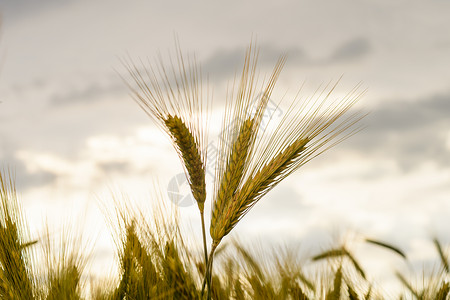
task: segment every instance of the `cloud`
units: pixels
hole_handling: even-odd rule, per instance
[[[15,0],[13,1],[6,1],[2,4],[0,8],[5,12],[5,15],[15,17],[19,16],[20,17],[26,17],[27,15],[34,14],[38,11],[43,11],[53,6],[61,6],[73,2],[73,0],[43,0],[39,1],[29,0]]]
[[[4,132],[0,132],[0,168],[10,169],[14,175],[15,183],[18,190],[23,190],[35,187],[54,183],[58,175],[57,174],[47,170],[30,170],[24,161],[17,156],[16,151],[18,143]]]
[[[365,156],[372,155],[395,160],[401,170],[408,172],[427,162],[433,162],[440,167],[450,167],[450,154],[447,145],[448,133],[450,129],[450,93],[448,94],[438,95],[412,102],[401,101],[391,102],[384,102],[372,111],[365,122],[369,127],[351,138],[351,142],[345,144]]]
[[[245,55],[246,47],[239,47],[232,49],[220,49],[216,51],[207,59],[203,62],[202,67],[205,72],[210,75],[212,80],[221,80],[233,78],[234,74],[239,74],[243,64]],[[286,54],[288,57],[290,63],[305,61],[306,59],[306,55],[302,49],[295,47],[285,50],[287,49],[278,48],[268,44],[264,44],[259,46],[258,47],[259,53],[258,62],[258,66],[262,68],[273,68],[276,62],[281,55]]]
[[[80,88],[72,88],[67,90],[61,90],[54,94],[50,98],[50,104],[57,106],[61,105],[65,105],[77,103],[85,103],[87,104],[102,100],[103,100],[105,96],[117,94],[124,94],[128,91],[126,85],[118,80],[111,80],[110,82],[106,83],[97,82],[89,83],[85,85]]]
[[[10,168],[14,176],[15,182],[17,189],[23,191],[32,188],[40,186],[51,185],[56,182],[57,178],[59,175],[53,172],[46,170],[41,169],[33,171],[30,171],[27,167],[24,161],[18,158],[10,153],[4,153],[0,158],[3,167]]]
[[[259,67],[268,69],[272,68],[277,60],[281,55],[286,54],[290,65],[322,66],[340,62],[350,62],[366,56],[371,52],[371,45],[368,39],[360,37],[357,37],[345,42],[336,49],[330,53],[328,57],[317,59],[313,59],[306,51],[299,47],[292,47],[287,49],[267,44],[264,44],[258,47],[259,51],[258,63]],[[207,59],[202,64],[203,70],[210,75],[210,79],[215,80],[224,80],[233,78],[234,74],[238,74],[243,64],[246,49],[244,46],[231,49],[220,49],[216,51]]]
[[[357,37],[343,44],[334,51],[330,58],[330,62],[345,62],[354,60],[365,56],[371,51],[371,46],[367,38]]]
[[[127,174],[131,172],[133,172],[133,167],[130,162],[126,161],[108,161],[106,162],[98,162],[97,165],[98,167],[103,173],[108,174],[112,173]]]

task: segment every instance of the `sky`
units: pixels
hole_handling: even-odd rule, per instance
[[[175,51],[175,36],[185,51],[195,54],[214,91],[212,105],[215,121],[219,120],[227,86],[241,66],[246,48],[252,39],[259,45],[261,72],[270,72],[279,56],[286,53],[287,61],[272,97],[275,103],[285,95],[292,98],[303,83],[305,96],[322,84],[342,78],[334,94],[338,99],[359,83],[367,92],[356,106],[370,114],[363,120],[364,130],[310,162],[288,178],[262,199],[234,230],[232,236],[279,245],[297,241],[306,253],[316,253],[340,237],[349,235],[379,239],[398,246],[406,252],[414,267],[433,266],[437,257],[430,240],[435,236],[446,245],[450,244],[450,66],[450,2],[442,0],[420,1],[235,1],[220,2],[185,1],[41,0],[1,0],[0,73],[0,157],[3,166],[14,170],[19,194],[33,232],[38,234],[45,219],[57,225],[70,219],[82,224],[97,240],[93,255],[96,265],[107,268],[113,259],[112,242],[101,206],[112,201],[112,195],[137,206],[152,204],[155,189],[165,195],[182,171],[182,167],[168,139],[133,101],[120,75],[127,74],[119,59],[126,57],[146,60]],[[362,261],[381,281],[386,272],[409,269],[393,255],[357,243],[355,249]],[[195,206],[180,203],[180,215],[195,228],[198,224]],[[218,132],[210,130],[210,140],[213,145]],[[180,187],[182,195],[187,187]]]

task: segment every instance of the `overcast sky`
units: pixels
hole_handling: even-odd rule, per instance
[[[253,36],[260,48],[260,65],[262,72],[270,71],[280,54],[287,53],[288,59],[273,97],[276,102],[286,93],[293,95],[304,81],[306,94],[321,84],[343,77],[334,96],[342,96],[360,82],[368,91],[357,106],[371,113],[364,121],[366,129],[303,167],[263,198],[236,228],[236,236],[251,235],[252,239],[279,243],[295,240],[312,252],[324,247],[335,235],[354,232],[398,245],[419,265],[437,257],[432,248],[431,239],[435,234],[444,244],[450,245],[450,60],[450,2],[442,0],[422,1],[228,1],[224,4],[202,1],[150,1],[0,0],[2,21],[0,49],[0,156],[3,165],[15,169],[18,188],[32,227],[38,232],[45,217],[61,220],[81,214],[99,238],[96,253],[101,253],[106,266],[113,256],[98,203],[110,201],[111,189],[129,195],[128,202],[146,204],[156,177],[164,193],[171,179],[183,170],[168,140],[129,97],[127,88],[115,71],[125,72],[118,58],[125,57],[151,59],[174,50],[174,37],[178,36],[183,49],[196,55],[214,90],[213,108],[223,103],[226,85],[241,65],[245,49]],[[371,257],[365,257],[366,264],[390,270],[391,257],[375,251]],[[181,208],[181,215],[197,226],[195,206]],[[379,255],[384,259],[383,264],[375,259]]]

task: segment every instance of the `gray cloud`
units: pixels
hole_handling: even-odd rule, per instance
[[[24,161],[21,160],[17,157],[16,152],[19,143],[6,133],[0,131],[0,168],[6,168],[11,170],[14,175],[15,183],[18,190],[24,190],[38,186],[49,185],[56,181],[58,174],[47,171],[41,170],[33,172],[29,171]]]
[[[246,49],[244,46],[239,48],[229,49],[221,49],[214,52],[202,65],[203,70],[210,75],[212,80],[222,80],[232,78],[236,72],[239,73],[242,67]],[[301,62],[306,60],[306,56],[303,50],[299,48],[282,49],[266,44],[265,44],[258,47],[259,50],[258,65],[263,68],[272,68],[275,64],[280,55],[287,54],[290,63]]]
[[[15,183],[18,190],[23,191],[35,187],[53,184],[56,181],[58,174],[52,172],[41,170],[34,172],[29,171],[26,167],[25,163],[10,153],[3,153],[0,157],[2,167],[5,167],[10,169],[14,175]]]
[[[108,174],[113,173],[117,173],[126,174],[133,170],[133,168],[129,162],[125,161],[111,161],[109,162],[102,162],[97,164],[98,168],[104,173]]]
[[[425,162],[432,161],[441,167],[450,167],[450,155],[446,144],[450,127],[450,94],[444,94],[413,102],[398,101],[389,103],[385,102],[373,111],[366,120],[367,128],[351,138],[351,142],[344,144],[367,155],[372,155],[395,159],[402,170],[407,171],[414,169]]]
[[[61,91],[53,95],[50,99],[50,103],[56,106],[61,105],[65,105],[77,103],[89,103],[96,102],[103,99],[102,96],[108,95],[127,92],[127,88],[125,84],[116,80],[107,84],[102,84],[98,82],[91,83],[79,89],[74,89],[67,91]]]
[[[346,42],[342,45],[336,49],[330,58],[330,62],[344,62],[349,61],[360,58],[366,56],[370,52],[371,48],[369,41],[365,38],[359,37]]]
[[[286,54],[290,65],[299,65],[318,66],[342,62],[349,62],[367,56],[371,50],[371,44],[367,38],[357,37],[345,42],[330,53],[329,57],[317,60],[313,59],[302,49],[298,47],[293,47],[289,49],[282,48],[278,48],[272,45],[264,44],[259,47],[259,54],[258,63],[261,68],[272,68],[280,55]],[[232,78],[236,72],[240,71],[243,63],[246,47],[239,47],[231,49],[221,49],[214,52],[202,65],[203,69],[207,74],[211,75],[210,79],[215,80],[224,80]]]
[[[28,15],[36,13],[38,11],[42,11],[47,9],[53,6],[59,6],[67,4],[74,1],[72,0],[42,0],[38,1],[30,0],[15,0],[13,1],[5,1],[0,5],[0,10],[3,11],[6,17],[10,16],[14,18],[17,17],[25,17]]]

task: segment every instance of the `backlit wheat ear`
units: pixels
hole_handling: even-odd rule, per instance
[[[243,182],[243,178],[248,171],[253,154],[256,139],[264,113],[276,81],[286,60],[283,56],[277,63],[267,84],[261,86],[259,90],[257,86],[256,69],[258,54],[252,44],[247,50],[239,84],[234,94],[234,88],[230,98],[236,99],[227,99],[227,107],[223,123],[223,127],[216,168],[216,182],[210,227],[210,234],[213,240],[204,283],[210,284],[211,271],[214,252],[228,228],[228,223],[233,212],[230,208],[233,204],[233,197]],[[208,288],[208,299],[210,299],[210,288]],[[257,97],[258,90],[261,96]]]
[[[223,206],[227,200],[232,198],[236,191],[242,177],[249,150],[251,139],[253,134],[253,130],[254,119],[248,119],[242,124],[238,135],[232,147],[231,155],[222,178],[215,201],[215,207],[212,218],[216,220],[223,209]],[[212,235],[216,235],[215,232],[216,228],[211,226],[211,231]],[[212,226],[217,225],[217,222],[213,222]]]
[[[296,108],[292,106],[276,129],[270,134],[265,134],[258,140],[256,149],[246,164],[246,174],[240,178],[241,182],[238,189],[232,192],[232,196],[222,210],[219,216],[213,215],[211,226],[211,236],[217,243],[234,228],[239,221],[257,202],[263,196],[290,174],[309,161],[349,136],[355,132],[346,133],[350,128],[363,117],[357,113],[345,116],[352,106],[362,94],[355,89],[340,101],[336,102],[329,106],[324,106],[335,86],[328,89],[323,91],[316,98],[312,97],[303,102]]]
[[[140,68],[131,62],[123,62],[135,84],[126,81],[133,93],[134,98],[143,110],[169,135],[182,162],[193,195],[202,213],[206,196],[205,172],[206,166],[206,122],[205,117],[207,108],[203,97],[201,72],[194,59],[186,61],[178,49],[177,64],[171,61],[168,70],[161,57],[157,66],[150,65],[146,66],[141,62]]]
[[[272,188],[277,182],[281,180],[284,173],[288,171],[290,167],[302,153],[305,149],[308,139],[299,139],[275,157],[258,171],[254,176],[247,179],[241,189],[236,193],[233,196],[232,206],[230,208],[230,214],[227,219],[227,223],[224,232],[224,236],[228,234],[245,214],[256,202],[260,198]]]
[[[183,121],[177,116],[168,115],[165,121],[166,126],[172,137],[175,144],[178,148],[190,179],[190,184],[193,196],[197,200],[200,210],[204,211],[204,203],[206,199],[205,172],[200,150],[194,136],[191,133]]]
[[[183,164],[184,170],[194,198],[199,208],[201,218],[205,264],[207,264],[206,232],[204,218],[204,205],[206,198],[206,184],[205,180],[207,135],[206,130],[207,126],[205,118],[207,106],[203,98],[201,70],[194,60],[185,62],[180,49],[178,47],[177,66],[171,61],[170,73],[166,68],[161,58],[156,68],[151,66],[146,67],[141,63],[143,70],[139,69],[135,64],[128,62],[123,62],[135,84],[135,86],[126,81],[133,92],[134,99],[147,114],[170,136],[174,146]]]
[[[238,88],[234,96],[237,99],[228,99],[226,115],[225,114],[216,170],[216,191],[213,203],[210,231],[211,236],[216,243],[223,237],[227,227],[224,223],[227,223],[231,217],[229,208],[232,204],[233,198],[242,184],[244,176],[248,170],[253,153],[257,135],[262,119],[266,107],[276,81],[279,75],[285,60],[283,56],[277,63],[267,84],[259,88],[261,96],[257,97],[256,93],[258,90],[256,74],[257,53],[251,45],[247,51],[241,76]],[[231,101],[235,102],[234,107]]]
[[[17,200],[16,192],[12,174],[8,171],[0,170],[0,267],[0,299],[33,299],[33,279],[30,266],[30,258],[25,249],[27,242],[23,240],[25,232],[25,224],[21,209]]]
[[[234,111],[231,115],[229,107],[224,120],[222,142],[219,147],[218,163],[216,170],[216,192],[213,204],[210,232],[213,241],[210,254],[206,281],[211,275],[214,251],[221,241],[237,224],[240,220],[257,202],[263,196],[285,178],[304,164],[354,133],[356,131],[347,131],[364,116],[357,113],[349,114],[350,107],[363,95],[355,88],[341,100],[327,104],[335,85],[325,89],[302,102],[296,101],[301,105],[292,105],[277,128],[268,134],[264,128],[262,137],[257,139],[257,134],[260,129],[263,114],[284,62],[284,57],[278,62],[256,105],[256,114],[252,120],[251,111],[252,96],[257,86],[256,69],[257,53],[251,48],[247,51],[240,83],[236,97]]]

